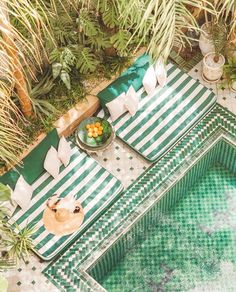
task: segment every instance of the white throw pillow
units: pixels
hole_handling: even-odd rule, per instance
[[[33,190],[32,186],[27,183],[22,175],[20,175],[19,179],[18,179],[13,193],[12,194],[11,198],[12,202],[18,204],[21,208],[24,211],[28,209],[30,205],[31,198],[32,196]]]
[[[164,64],[164,61],[162,57],[160,57],[157,61],[155,65],[155,71],[157,79],[158,82],[161,87],[164,87],[166,85],[167,81],[167,73],[166,68]]]
[[[69,164],[71,155],[71,150],[70,143],[66,140],[64,136],[62,136],[59,142],[58,151],[58,157],[64,165],[65,167]]]
[[[125,102],[125,106],[131,115],[132,116],[134,116],[138,110],[139,98],[136,91],[135,90],[132,85],[131,85],[128,90],[126,94]]]
[[[116,98],[110,102],[106,104],[107,107],[111,116],[112,121],[114,121],[119,118],[122,114],[126,112],[127,110],[124,104],[125,102],[125,98],[126,96],[124,92],[121,94]]]
[[[147,70],[145,74],[142,82],[146,92],[147,92],[148,95],[152,94],[155,89],[155,88],[157,84],[157,79],[153,64]]]
[[[61,162],[59,158],[58,159],[58,154],[55,148],[51,146],[51,147],[47,153],[46,157],[44,161],[44,169],[51,175],[55,178],[59,175],[59,173]]]

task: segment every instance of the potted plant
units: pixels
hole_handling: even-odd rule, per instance
[[[201,27],[201,32],[199,40],[199,47],[203,56],[204,56],[209,53],[214,51],[214,45],[211,33],[211,30],[212,22],[205,22]]]
[[[236,57],[232,58],[229,58],[228,60],[228,64],[224,65],[224,73],[227,80],[229,84],[230,89],[235,92],[236,92]]]
[[[223,74],[223,67],[225,63],[225,58],[223,54],[227,43],[227,32],[225,24],[223,22],[215,23],[212,22],[209,26],[211,32],[212,40],[214,45],[214,49],[213,51],[206,54],[203,59],[203,70],[202,75],[203,79],[207,82],[211,82],[211,83],[219,81],[221,77]]]
[[[203,72],[202,76],[205,81],[216,82],[220,79],[223,73],[223,68],[225,61],[224,55],[228,55],[226,56],[229,57],[235,56],[235,29],[236,23],[235,0],[219,0],[214,2],[214,14],[210,13],[211,17],[211,21],[209,22],[207,10],[207,6],[210,6],[209,2],[204,2],[205,10],[205,23],[202,28],[202,33],[199,41],[199,45],[202,52],[204,56],[203,63]]]

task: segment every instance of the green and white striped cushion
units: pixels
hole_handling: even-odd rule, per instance
[[[71,144],[73,153],[71,158],[70,163],[67,167],[61,166],[59,177],[54,179],[45,171],[32,185],[34,191],[30,206],[27,211],[23,212],[20,208],[17,209],[9,223],[16,222],[22,230],[27,224],[36,226],[37,230],[33,237],[34,251],[43,259],[48,260],[52,258],[56,255],[75,237],[79,234],[96,218],[101,214],[102,210],[104,210],[122,190],[122,186],[119,180],[117,179],[102,167],[92,158],[86,154],[80,151],[78,147]],[[72,193],[81,203],[85,213],[85,218],[83,223],[79,230],[72,235],[60,237],[47,232],[43,225],[42,217],[46,202],[54,193],[64,197]]]
[[[147,96],[142,87],[138,92],[139,97],[140,95],[139,109],[133,118],[128,112],[124,114],[114,122],[112,123],[116,131],[116,135],[131,147],[151,162],[158,160],[162,156],[206,114],[212,107],[216,101],[214,93],[205,87],[171,63],[167,65],[168,78],[167,85],[163,88],[157,86],[153,95]],[[102,109],[97,115],[101,117],[105,116]]]

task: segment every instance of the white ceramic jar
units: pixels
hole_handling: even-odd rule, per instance
[[[223,55],[219,54],[219,59],[216,63],[214,59],[216,55],[215,52],[211,52],[204,56],[203,61],[203,69],[202,76],[205,81],[213,83],[213,82],[218,82],[223,74],[223,67],[225,63],[225,59]]]
[[[201,31],[202,29],[199,40],[199,45],[201,52],[203,55],[204,56],[209,53],[215,51],[214,44],[212,40],[211,33],[210,35],[209,30],[207,26],[207,23],[206,23],[201,26]],[[211,26],[211,23],[210,24]]]

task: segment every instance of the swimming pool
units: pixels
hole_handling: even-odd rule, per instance
[[[236,169],[236,148],[222,139],[197,160],[187,171],[177,183],[167,192],[128,230],[89,268],[88,273],[109,291],[185,291],[202,287],[211,291],[215,289],[232,291],[236,284]],[[228,276],[227,281],[222,281],[225,277],[226,269],[232,270],[231,276]]]
[[[212,177],[217,178],[216,173],[228,180],[227,173],[225,177],[225,168],[229,170],[230,176],[236,172],[236,156],[235,152],[236,138],[236,117],[223,108],[217,105],[211,112],[159,161],[155,164],[142,175],[121,195],[115,203],[101,214],[100,218],[66,250],[60,258],[53,262],[44,270],[44,274],[62,291],[102,291],[115,289],[110,284],[114,279],[111,271],[115,269],[118,271],[125,254],[132,257],[140,245],[149,250],[149,244],[144,244],[149,240],[153,244],[153,238],[164,238],[163,232],[168,235],[167,223],[169,219],[174,226],[174,222],[183,229],[174,214],[180,215],[188,209],[183,202],[183,212],[177,211],[184,199],[190,197],[195,187],[202,188],[201,179]],[[178,270],[173,263],[169,264],[168,258],[164,253],[160,256],[159,267],[155,261],[153,266],[158,266],[158,270],[152,270],[148,275],[145,288],[154,290],[166,282],[171,287],[173,279],[181,279],[173,276]],[[192,217],[193,225],[198,226],[203,235],[207,238],[206,243],[211,237],[206,231],[213,226],[203,221],[196,222],[195,217]],[[231,256],[230,260],[221,262],[218,269],[227,266],[228,274],[233,273],[234,260]],[[197,286],[191,284],[192,289],[200,285],[205,285],[210,278],[206,277],[206,281],[195,277]],[[164,246],[173,244],[173,238],[168,242],[167,238],[159,248],[159,254]],[[124,277],[117,272],[117,278],[121,283]],[[139,283],[131,283],[131,287],[136,287],[139,292]],[[208,177],[208,170],[213,168],[213,174]],[[187,244],[187,239],[193,235],[183,237]],[[181,245],[175,246],[176,252]],[[225,211],[219,208],[218,213]],[[174,210],[173,214],[169,214],[170,210]],[[202,250],[207,252],[203,244]],[[174,258],[178,253],[172,253]],[[157,273],[159,278],[153,278]],[[182,244],[185,251],[187,246]],[[223,202],[219,200],[218,206]],[[182,286],[184,282],[179,280]],[[202,192],[199,197],[204,196]],[[177,261],[182,263],[182,259]],[[148,266],[144,266],[146,271]],[[201,240],[196,243],[200,244]]]

